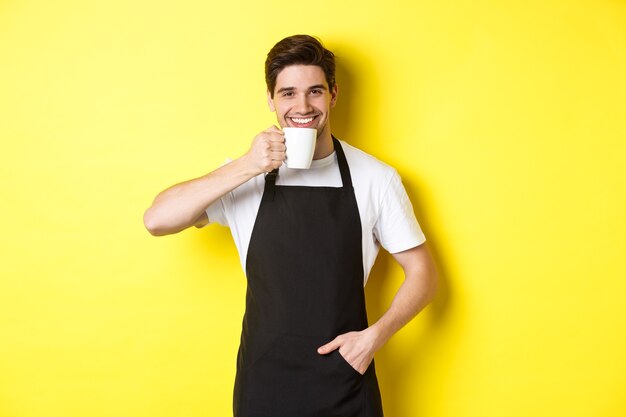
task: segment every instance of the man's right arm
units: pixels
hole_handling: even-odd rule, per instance
[[[249,150],[241,157],[201,177],[180,183],[168,188],[157,195],[152,204],[144,214],[144,224],[146,228],[152,235],[159,236],[177,233],[191,226],[201,226],[207,223],[206,208],[229,192],[256,176],[280,167],[285,159],[285,149],[283,133],[275,125],[256,136]]]

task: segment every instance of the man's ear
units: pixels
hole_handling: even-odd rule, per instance
[[[268,89],[267,92],[267,102],[269,107],[272,112],[275,112],[275,107],[273,101],[272,95]]]
[[[335,107],[336,102],[338,93],[338,84],[337,86],[336,82],[331,90],[331,97],[330,106],[331,108]]]

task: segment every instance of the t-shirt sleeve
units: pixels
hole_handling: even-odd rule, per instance
[[[223,226],[228,226],[228,222],[226,214],[225,201],[223,200],[230,197],[230,193],[215,201],[215,202],[205,209],[209,222],[210,223],[217,223]]]
[[[393,175],[386,190],[384,191],[380,207],[380,212],[377,220],[374,226],[374,235],[384,249],[391,253],[396,253],[413,248],[424,243],[426,239],[415,216],[412,205],[409,199],[400,177],[398,173],[394,171]]]

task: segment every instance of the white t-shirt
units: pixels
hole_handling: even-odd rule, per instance
[[[415,217],[412,206],[396,170],[353,146],[341,141],[351,175],[362,226],[362,247],[365,284],[381,246],[391,253],[397,253],[422,244],[426,239]],[[229,227],[239,253],[242,267],[245,273],[246,258],[251,235],[263,194],[265,182],[264,174],[253,178],[222,197],[205,210],[210,223],[217,223]],[[289,169],[284,164],[279,170],[276,185],[319,186],[341,187],[342,183],[336,154],[334,151],[329,157],[313,161],[310,170]]]

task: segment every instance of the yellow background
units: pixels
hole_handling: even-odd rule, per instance
[[[300,32],[318,35],[337,54],[340,97],[333,121],[334,133],[399,169],[441,272],[441,289],[434,303],[376,355],[386,417],[614,417],[626,415],[626,302],[626,232],[626,1],[365,1],[271,2],[4,0],[0,2],[0,417],[229,416],[246,283],[227,229],[215,225],[162,238],[151,237],[142,226],[142,214],[158,191],[174,183],[203,174],[245,151],[255,133],[276,122],[265,104],[263,62],[268,49],[282,37]],[[389,255],[380,256],[367,290],[370,320],[383,313],[402,277]]]

